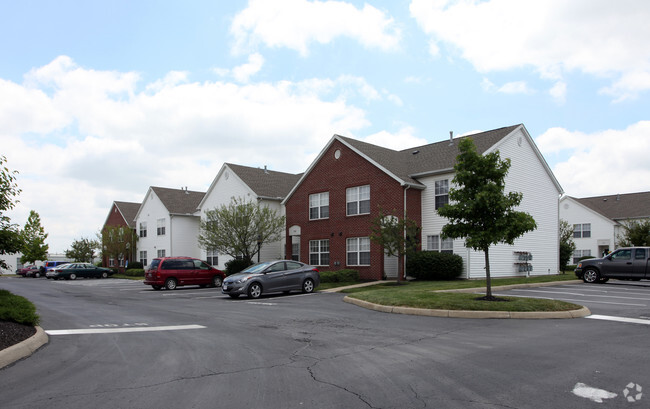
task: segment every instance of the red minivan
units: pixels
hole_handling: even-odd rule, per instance
[[[187,257],[165,257],[163,258],[154,258],[146,269],[144,283],[146,285],[151,285],[154,290],[161,290],[163,287],[169,290],[173,290],[178,286],[193,285],[217,287],[221,287],[226,273],[212,267],[205,262],[198,259]]]

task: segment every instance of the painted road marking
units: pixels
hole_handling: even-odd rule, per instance
[[[591,295],[586,295],[579,293],[577,293],[558,291],[532,290],[522,289],[513,290],[513,291],[530,292],[546,293],[553,294],[563,294],[581,296],[593,296]],[[599,295],[596,297],[603,298],[612,298],[632,300],[650,300],[650,297],[639,298],[622,296]]]
[[[634,318],[618,317],[613,316],[597,315],[591,315],[584,318],[586,318],[611,321],[620,322],[640,324],[646,325],[650,325],[650,320]]]
[[[199,325],[180,325],[178,326],[168,326],[146,327],[113,328],[98,328],[78,329],[56,330],[48,330],[44,331],[49,335],[69,335],[92,334],[118,333],[141,332],[164,331],[198,329],[203,329],[207,327]]]

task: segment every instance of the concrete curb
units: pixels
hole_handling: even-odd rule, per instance
[[[0,369],[1,369],[19,360],[29,356],[49,341],[48,336],[40,326],[36,326],[36,334],[24,341],[0,351]]]
[[[591,315],[590,309],[583,307],[577,310],[550,312],[519,312],[497,311],[480,311],[458,310],[442,310],[418,308],[393,306],[389,306],[372,303],[347,296],[343,300],[343,301],[368,309],[380,312],[411,315],[454,318],[493,319],[564,319],[579,318]]]

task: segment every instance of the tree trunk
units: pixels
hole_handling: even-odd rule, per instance
[[[489,248],[485,248],[484,250],[485,258],[486,280],[486,299],[490,300],[492,299],[491,282],[490,268],[489,259]]]
[[[398,258],[398,265],[399,263],[398,270],[397,283],[398,285],[401,284],[402,277],[404,273],[404,255],[399,255]]]

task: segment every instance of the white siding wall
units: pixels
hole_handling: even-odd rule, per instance
[[[595,212],[569,197],[563,197],[560,206],[560,218],[567,221],[572,226],[575,224],[591,224],[591,238],[573,238],[577,250],[590,250],[593,257],[600,257],[599,246],[607,246],[611,252],[615,249],[615,240],[617,232],[615,222]],[[571,259],[568,263],[573,263]]]
[[[139,227],[141,222],[147,222],[147,237],[138,239],[136,257],[139,262],[140,256],[140,251],[147,251],[148,264],[153,258],[157,257],[157,250],[161,249],[165,249],[167,256],[170,256],[171,248],[170,216],[166,208],[154,192],[149,190],[140,210],[136,220],[136,230],[139,236]],[[157,236],[157,219],[165,218],[165,235]]]
[[[517,267],[514,263],[518,261],[515,251],[527,251],[533,254],[533,259],[530,263],[533,267],[532,275],[556,274],[559,268],[559,240],[558,235],[559,197],[560,193],[537,156],[533,147],[521,131],[517,131],[502,140],[496,148],[500,153],[501,158],[511,158],[511,166],[506,179],[505,192],[515,191],[523,193],[523,200],[518,210],[531,214],[537,223],[537,229],[516,240],[513,246],[501,244],[493,246],[489,249],[491,277],[502,277],[527,274],[518,272]],[[422,244],[426,247],[426,236],[439,234],[447,220],[437,215],[434,206],[434,184],[436,180],[447,179],[452,180],[453,174],[423,178],[419,181],[427,186],[422,195],[423,217]],[[485,277],[485,261],[483,252],[477,252],[464,248],[464,240],[455,240],[454,245],[454,252],[464,258],[465,278],[478,278]]]
[[[169,233],[172,241],[169,256],[185,256],[189,257],[202,258],[201,250],[198,244],[198,237],[200,216],[171,215],[170,229]]]

